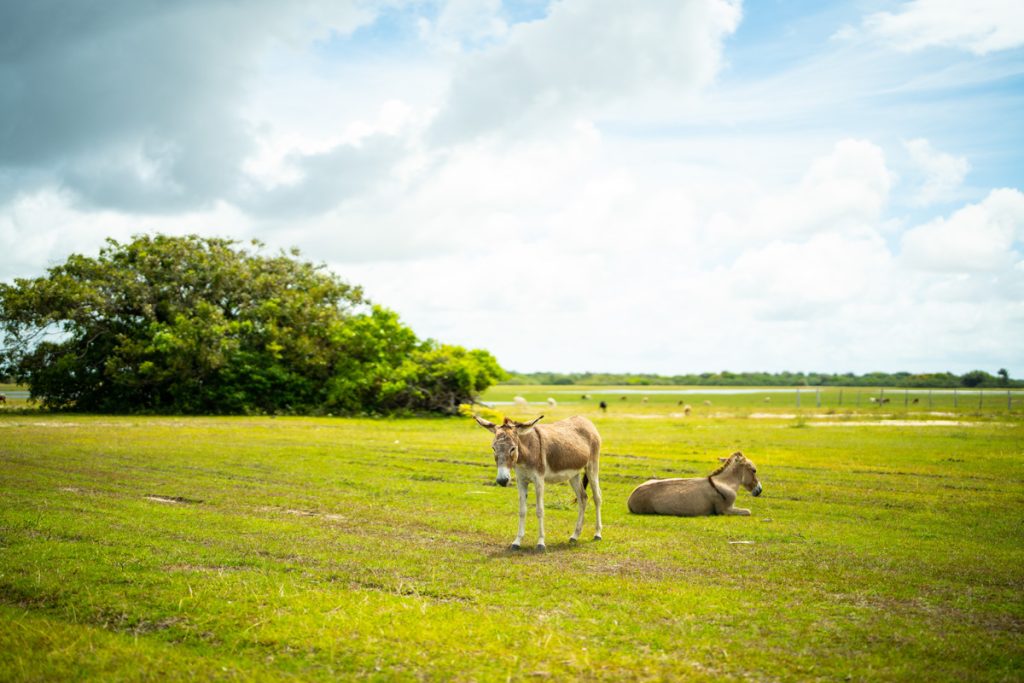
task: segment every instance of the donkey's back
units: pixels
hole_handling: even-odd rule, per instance
[[[639,486],[632,492],[627,502],[628,508],[633,514],[651,514],[685,516],[702,516],[715,514],[715,495],[709,486],[706,478],[675,478],[677,479],[650,480]]]
[[[545,425],[538,425],[536,429],[539,433],[540,441],[547,467],[552,471],[579,470],[599,459],[601,440],[595,425],[584,416],[574,416],[563,420]]]

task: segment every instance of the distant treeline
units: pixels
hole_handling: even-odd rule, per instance
[[[545,372],[524,373],[512,372],[504,384],[547,385],[607,385],[670,386],[829,386],[862,387],[939,388],[981,388],[1024,387],[1024,380],[1011,379],[1006,369],[1001,369],[994,375],[981,370],[975,370],[959,375],[947,372],[918,374],[906,372],[885,373],[875,372],[859,375],[853,373],[781,372],[727,372],[676,375],[597,373],[567,373]]]

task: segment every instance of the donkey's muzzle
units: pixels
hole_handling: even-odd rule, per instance
[[[759,496],[762,492],[762,487],[760,483],[759,482],[751,492],[751,494],[755,497]]]
[[[499,486],[505,487],[509,484],[510,478],[498,478],[497,477],[496,482]]]

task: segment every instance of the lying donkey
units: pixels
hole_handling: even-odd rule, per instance
[[[577,523],[569,542],[576,543],[582,531],[587,497],[585,489],[589,482],[593,493],[596,518],[595,540],[601,540],[601,494],[598,477],[599,467],[600,436],[592,422],[585,417],[575,416],[544,426],[536,424],[543,416],[526,423],[516,422],[506,418],[501,425],[497,425],[474,415],[476,421],[495,435],[492,444],[497,471],[497,484],[507,487],[514,467],[519,496],[519,532],[511,545],[511,549],[518,550],[524,537],[528,487],[531,482],[535,485],[536,508],[539,530],[537,550],[545,551],[544,507],[543,500],[545,484],[568,481],[576,495],[579,509]]]
[[[734,507],[738,488],[742,485],[755,497],[761,494],[762,488],[756,476],[756,466],[741,453],[737,451],[728,458],[720,458],[721,466],[706,477],[650,480],[635,488],[628,499],[629,512],[640,514],[658,514],[682,516],[724,515],[750,515],[750,510]]]

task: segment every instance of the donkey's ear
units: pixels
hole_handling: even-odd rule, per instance
[[[533,429],[537,422],[539,422],[544,416],[542,415],[529,422],[521,423],[516,423],[517,432],[521,435],[530,433]]]
[[[727,462],[730,458],[718,457],[719,462],[723,463]]]
[[[496,425],[482,418],[477,415],[473,415],[474,418],[478,424],[488,430],[492,432],[492,433],[496,431]]]

